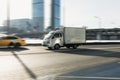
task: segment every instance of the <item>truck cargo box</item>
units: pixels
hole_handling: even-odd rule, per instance
[[[86,41],[86,29],[84,28],[78,28],[74,27],[76,28],[72,27],[65,27],[64,30],[64,44],[76,44],[85,43]]]

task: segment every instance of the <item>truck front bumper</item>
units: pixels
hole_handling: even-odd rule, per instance
[[[49,41],[43,41],[42,45],[45,46],[47,46],[48,48],[49,44]]]

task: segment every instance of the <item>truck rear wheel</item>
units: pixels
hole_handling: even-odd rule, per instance
[[[71,47],[72,46],[67,46],[65,47],[69,49]]]
[[[78,45],[73,45],[73,49],[77,49]]]
[[[60,50],[60,45],[58,44],[57,43],[54,47],[54,49],[58,50],[59,48]]]

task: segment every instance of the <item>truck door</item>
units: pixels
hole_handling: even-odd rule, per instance
[[[59,37],[61,46],[63,46],[63,34],[61,33],[59,33]]]
[[[60,44],[58,45],[63,46],[63,41],[62,34],[60,33],[55,33],[52,40],[53,47],[55,44]]]

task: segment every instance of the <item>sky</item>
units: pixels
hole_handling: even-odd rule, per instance
[[[32,15],[31,10],[31,0],[0,0],[0,25],[2,25],[2,21],[5,20],[6,20],[7,12],[7,7],[6,9],[7,5],[7,1],[9,1],[9,2],[10,6],[9,4],[10,8],[9,6],[10,12],[10,19],[14,19],[27,18],[31,18],[31,13]]]
[[[74,27],[79,27],[86,26],[88,28],[120,28],[120,0],[61,0],[61,24],[64,26],[69,27],[76,26]],[[24,18],[31,18],[31,0],[9,0],[10,2],[10,17],[11,19]],[[6,19],[6,1],[8,0],[0,0],[0,22]]]
[[[66,2],[63,5],[65,9],[64,11],[66,11],[63,13],[67,13],[63,16],[67,16],[64,18],[66,19],[64,23],[67,26],[86,26],[88,28],[120,28],[120,0],[62,0]]]

